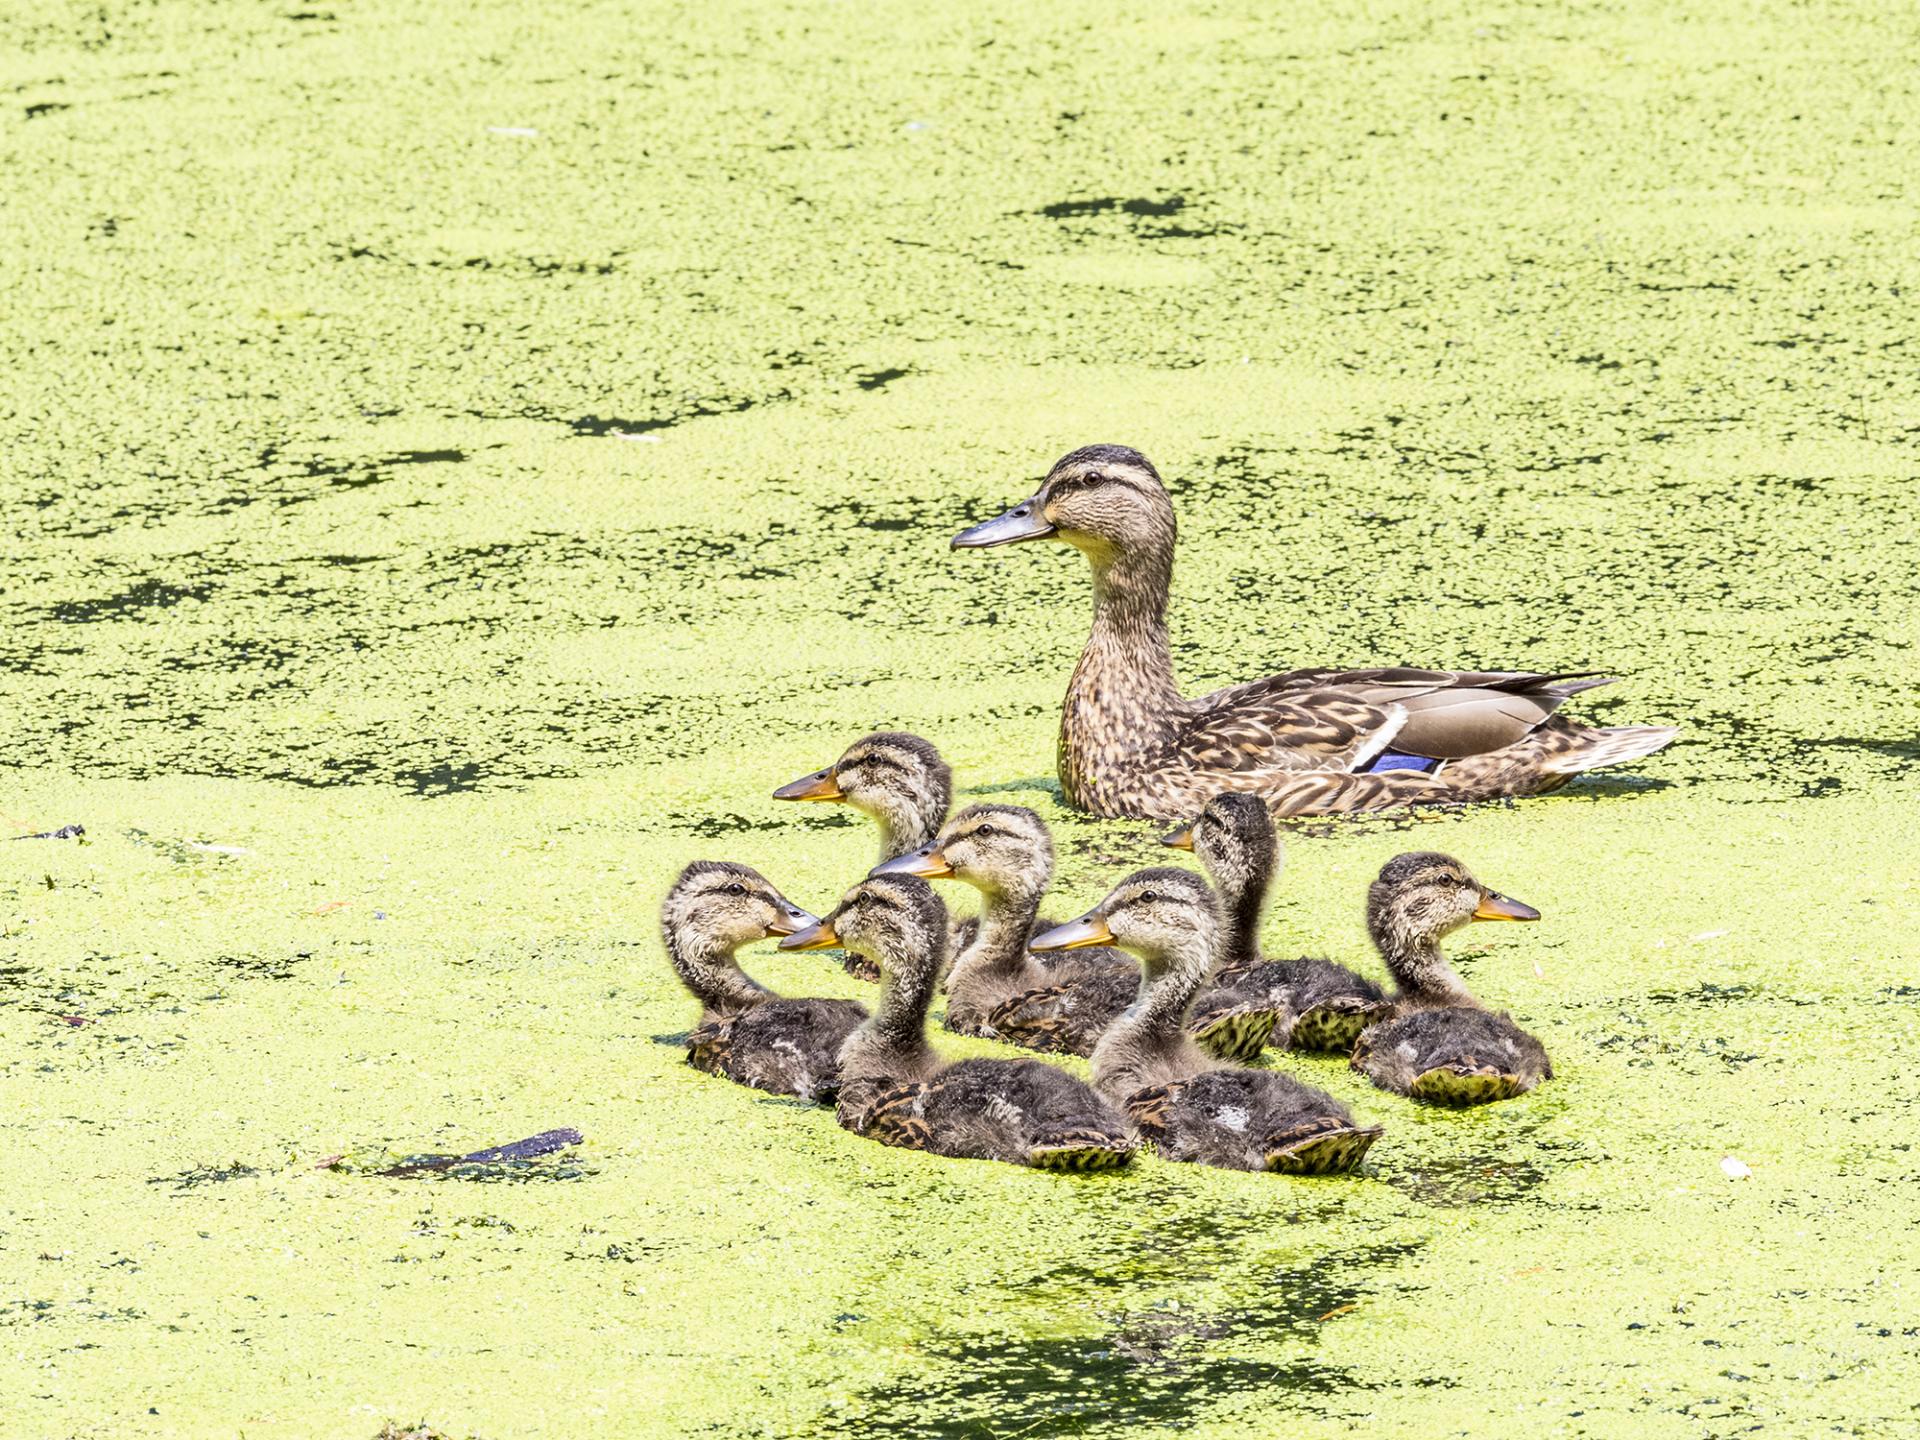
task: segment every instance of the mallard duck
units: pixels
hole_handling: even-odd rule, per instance
[[[841,944],[871,959],[883,973],[880,1002],[872,1018],[851,1035],[840,1052],[837,1115],[842,1126],[886,1144],[962,1158],[992,1159],[1053,1170],[1099,1170],[1127,1164],[1136,1144],[1124,1117],[1085,1083],[1041,1061],[978,1059],[947,1063],[926,1040],[925,1019],[946,946],[947,919],[944,907],[924,880],[902,874],[869,878],[849,891],[826,919],[781,941],[782,948],[800,950]]]
[[[946,1027],[959,1033],[988,1036],[1040,1051],[1088,1054],[1101,1032],[1132,1003],[1138,988],[1138,966],[1115,950],[1083,950],[1039,956],[1026,949],[1030,936],[1056,923],[1039,917],[1039,906],[1053,875],[1054,854],[1050,835],[1039,815],[1025,807],[980,803],[955,814],[932,843],[881,865],[872,873],[960,879],[982,893],[982,922],[946,975]],[[1208,991],[1195,1003],[1194,1033],[1210,1051],[1227,1059],[1249,1059],[1258,1054],[1274,1026],[1277,1012],[1263,1000]]]
[[[1402,854],[1389,861],[1370,888],[1367,909],[1368,927],[1397,985],[1393,1016],[1364,1030],[1358,1039],[1350,1064],[1384,1089],[1436,1104],[1466,1105],[1506,1099],[1525,1092],[1553,1074],[1545,1047],[1506,1016],[1485,1011],[1442,955],[1439,941],[1474,920],[1535,921],[1541,917],[1534,908],[1485,888],[1457,859],[1434,852]]]
[[[1117,943],[1140,959],[1144,975],[1136,1003],[1103,1034],[1092,1055],[1093,1084],[1100,1094],[1125,1109],[1165,1158],[1235,1169],[1319,1174],[1352,1170],[1381,1132],[1380,1127],[1361,1127],[1334,1097],[1281,1073],[1223,1066],[1198,1047],[1184,1029],[1183,1017],[1214,962],[1218,922],[1211,894],[1199,877],[1179,869],[1153,868],[1129,876],[1087,915],[1036,938],[1033,947],[1041,951]]]
[[[1330,814],[1412,804],[1457,803],[1551,791],[1579,772],[1645,757],[1669,743],[1678,731],[1662,727],[1593,728],[1555,715],[1564,700],[1609,680],[1596,673],[1483,672],[1402,668],[1292,671],[1187,701],[1175,683],[1166,623],[1176,532],[1173,508],[1154,466],[1135,449],[1099,444],[1062,457],[1032,498],[954,538],[954,548],[979,548],[1042,540],[1069,544],[1085,553],[1093,570],[1095,607],[1092,632],[1068,686],[1061,722],[1058,771],[1067,800],[1098,815],[1180,819],[1224,789],[1255,793],[1282,815]]]
[[[863,1005],[839,999],[782,999],[744,973],[735,958],[739,948],[766,938],[789,936],[816,923],[816,918],[787,900],[753,868],[732,862],[695,861],[682,871],[662,902],[661,923],[667,953],[677,975],[702,1006],[701,1022],[688,1036],[688,1061],[694,1067],[770,1093],[824,1102],[835,1094],[838,1050],[868,1015]]]
[[[1228,791],[1211,799],[1196,821],[1162,838],[1165,844],[1194,851],[1214,882],[1223,907],[1222,958],[1216,983],[1250,1002],[1263,1001],[1284,1014],[1271,1043],[1297,1049],[1349,1053],[1365,1026],[1384,1017],[1393,1009],[1380,984],[1326,959],[1306,957],[1283,961],[1264,959],[1259,948],[1259,928],[1267,894],[1280,862],[1279,845],[1270,814],[1257,796]]]

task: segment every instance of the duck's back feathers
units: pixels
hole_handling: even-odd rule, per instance
[[[1136,1145],[1126,1120],[1079,1079],[1038,1061],[975,1059],[949,1065],[924,1082],[876,1090],[871,1096],[842,1096],[841,1123],[883,1143],[961,1158],[991,1159],[1048,1169],[1083,1170],[1112,1168],[1128,1162]]]
[[[1379,984],[1347,968],[1323,959],[1303,957],[1288,961],[1266,961],[1229,967],[1220,972],[1219,983],[1241,993],[1263,996],[1270,1004],[1284,1008],[1291,1018],[1290,1026],[1277,1032],[1274,1043],[1305,1050],[1350,1052],[1362,1029],[1389,1014],[1392,1005]]]
[[[1138,1092],[1129,1098],[1127,1109],[1142,1133],[1165,1159],[1249,1171],[1274,1170],[1289,1173],[1329,1173],[1354,1167],[1381,1132],[1379,1127],[1359,1127],[1347,1109],[1327,1093],[1278,1072],[1220,1068],[1206,1071],[1188,1079]]]
[[[1506,1016],[1472,1008],[1419,1010],[1368,1028],[1360,1037],[1350,1063],[1381,1088],[1432,1103],[1460,1105],[1503,1099],[1524,1093],[1552,1075],[1551,1062],[1542,1044]]]
[[[821,999],[771,999],[742,1012],[705,1022],[688,1036],[688,1062],[696,1068],[769,1093],[796,1096],[817,1103],[832,1100],[837,1089],[838,1053],[847,1039],[867,1018],[866,1009],[853,1001]]]

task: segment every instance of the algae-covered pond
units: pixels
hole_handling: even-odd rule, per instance
[[[448,1436],[1823,1435],[1920,1435],[1916,689],[1916,33],[1897,6],[1665,6],[589,5],[55,3],[0,16],[1,489],[6,512],[3,833],[85,836],[0,841],[0,1435],[356,1437],[422,1421]],[[1559,1076],[1520,1101],[1459,1115],[1387,1103],[1331,1061],[1282,1060],[1390,1127],[1357,1178],[1296,1182],[1156,1164],[1085,1181],[891,1151],[840,1132],[829,1115],[692,1074],[677,1043],[695,1016],[664,965],[654,908],[685,859],[740,858],[820,910],[871,863],[872,834],[850,816],[768,798],[867,728],[908,727],[942,745],[964,790],[1035,806],[1057,827],[1062,914],[1159,850],[1155,826],[1076,819],[1051,782],[1055,710],[1088,616],[1084,566],[1066,551],[950,554],[947,535],[1021,497],[1056,455],[1094,440],[1139,445],[1170,479],[1183,530],[1171,622],[1192,689],[1312,662],[1610,668],[1630,679],[1577,704],[1582,716],[1686,727],[1661,756],[1510,808],[1297,828],[1267,944],[1364,958],[1363,883],[1398,849],[1450,849],[1547,921],[1459,938],[1469,980],[1546,1040]],[[778,989],[860,993],[819,956],[752,956]],[[580,1145],[453,1163],[564,1126]]]

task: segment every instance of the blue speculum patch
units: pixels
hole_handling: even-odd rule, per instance
[[[1392,752],[1387,752],[1378,756],[1365,773],[1376,773],[1395,770],[1406,770],[1430,773],[1438,768],[1440,761],[1432,758]]]

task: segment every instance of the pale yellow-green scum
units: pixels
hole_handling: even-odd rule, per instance
[[[0,484],[7,509],[4,833],[84,824],[87,839],[0,842],[0,1435],[357,1437],[420,1419],[453,1436],[1789,1436],[1920,1434],[1915,888],[1916,30],[1899,6],[1381,6],[408,4],[342,0],[146,5],[49,0],[0,18]],[[1617,668],[1630,682],[1575,702],[1580,716],[1686,727],[1664,755],[1507,809],[1296,829],[1267,944],[1364,960],[1363,885],[1397,849],[1443,847],[1547,918],[1459,937],[1470,982],[1546,1040],[1559,1075],[1534,1095],[1473,1114],[1432,1113],[1375,1094],[1333,1061],[1278,1059],[1389,1126],[1359,1178],[1302,1182],[1157,1164],[1086,1181],[883,1150],[809,1110],[692,1073],[677,1041],[695,1015],[664,963],[654,911],[675,868],[696,855],[746,860],[816,911],[864,872],[874,836],[845,813],[767,797],[876,725],[933,737],[971,794],[1035,805],[1057,829],[1064,914],[1132,865],[1167,861],[1150,825],[1090,823],[1061,809],[1051,776],[1056,707],[1088,616],[1086,567],[1065,550],[950,555],[948,535],[1020,498],[1060,452],[1096,440],[1141,446],[1170,478],[1183,529],[1172,623],[1192,689],[1313,662]],[[467,1152],[566,1124],[585,1145],[498,1178],[382,1179],[382,1157]],[[861,994],[821,956],[751,955],[782,991]]]

